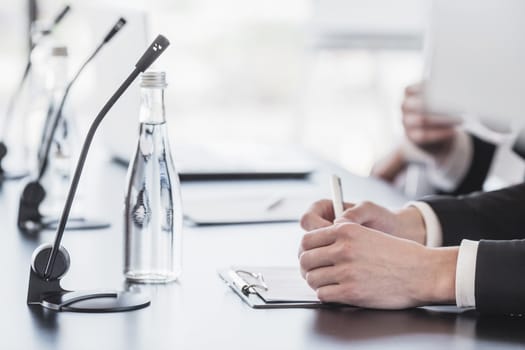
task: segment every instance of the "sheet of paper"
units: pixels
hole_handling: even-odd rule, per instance
[[[228,198],[212,198],[204,200],[184,200],[185,217],[192,222],[196,224],[219,224],[238,223],[298,221],[309,205],[315,200],[311,197],[282,198],[274,196],[236,196],[232,195]]]

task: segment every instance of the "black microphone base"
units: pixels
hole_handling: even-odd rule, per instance
[[[40,181],[31,181],[25,186],[20,199],[17,223],[20,230],[25,233],[33,234],[43,230],[57,230],[59,219],[42,215],[40,211],[40,206],[46,196],[46,192]],[[104,229],[110,227],[110,223],[103,221],[81,217],[69,218],[66,225],[66,230],[83,230]]]
[[[32,262],[30,273],[27,301],[27,305],[34,305],[58,312],[63,311],[90,313],[101,313],[130,311],[140,309],[150,305],[150,300],[145,294],[138,291],[108,291],[104,290],[86,291],[71,291],[63,289],[60,284],[60,280],[68,271],[70,264],[70,256],[62,246],[58,251],[56,262],[50,272],[46,275],[46,268],[52,249],[52,245],[48,244],[44,244],[37,248],[33,254]]]
[[[99,313],[122,312],[136,310],[150,306],[150,301],[147,295],[138,291],[113,291],[109,290],[81,291],[70,291],[62,289],[59,280],[45,280],[31,270],[30,276],[29,289],[27,304],[40,306],[47,309],[59,312],[63,311],[87,313]]]

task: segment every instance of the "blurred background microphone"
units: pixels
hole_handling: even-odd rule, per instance
[[[56,147],[56,152],[63,152],[60,148],[61,140],[57,141],[55,135],[60,123],[64,121],[62,113],[70,91],[73,86],[80,75],[88,65],[98,54],[101,50],[120,30],[125,25],[126,21],[121,17],[106,35],[102,41],[88,57],[67,85],[61,95],[60,101],[56,108],[49,108],[43,130],[42,144],[40,147],[38,163],[38,171],[35,179],[27,184],[22,193],[19,210],[18,221],[18,227],[25,232],[33,232],[48,228],[54,228],[56,223],[56,219],[52,217],[46,221],[40,210],[40,205],[46,196],[46,190],[42,184],[42,180],[46,172],[51,157],[50,153],[54,144],[59,144]],[[84,229],[105,228],[109,224],[81,218],[77,218],[67,227],[73,229]],[[68,174],[64,174],[65,179],[64,188],[69,182],[69,178]],[[51,190],[57,191],[58,186]],[[56,176],[54,173],[48,176]]]
[[[7,109],[3,119],[2,127],[0,135],[0,182],[6,179],[17,179],[28,174],[24,170],[20,173],[11,173],[5,170],[2,163],[8,152],[8,148],[5,141],[7,136],[10,131],[10,126],[13,120],[14,115],[15,105],[19,102],[20,96],[25,85],[28,77],[31,71],[32,63],[31,55],[34,50],[39,44],[43,38],[51,35],[59,23],[64,19],[71,9],[69,5],[66,5],[55,17],[53,21],[47,26],[38,30],[35,28],[32,29],[32,35],[30,35],[30,42],[28,58],[20,81],[8,102]],[[33,18],[36,13],[36,6],[31,3],[29,7],[30,11],[31,25],[34,24]],[[25,159],[18,159],[19,162],[23,162]]]

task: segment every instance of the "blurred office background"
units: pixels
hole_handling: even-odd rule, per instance
[[[233,145],[240,148],[256,143],[276,145],[289,144],[303,147],[356,173],[366,175],[374,162],[397,143],[402,135],[400,107],[404,86],[420,80],[422,72],[423,35],[426,24],[427,0],[265,0],[134,0],[90,1],[70,0],[73,8],[89,7],[91,11],[105,11],[144,14],[144,23],[150,39],[158,32],[170,38],[172,45],[157,67],[167,71],[169,83],[166,101],[172,143],[186,143],[216,146]],[[0,0],[0,61],[3,67],[0,82],[0,110],[4,111],[8,99],[20,77],[27,51],[28,1],[14,0]],[[74,92],[75,108],[82,109],[90,120],[104,101],[104,97],[95,98],[97,91],[107,89],[108,95],[115,88],[103,86],[95,71],[82,76],[83,84]],[[95,34],[86,31],[86,27],[93,24],[74,20],[57,32],[70,44],[73,63],[81,61],[98,40]],[[51,18],[66,2],[55,0],[38,0],[39,17]],[[138,120],[138,112],[131,109],[129,119],[133,123]],[[137,39],[137,53],[143,50],[145,43]],[[133,66],[124,64],[119,68],[126,72]],[[109,27],[100,25],[100,34]],[[130,58],[133,64],[138,54]]]

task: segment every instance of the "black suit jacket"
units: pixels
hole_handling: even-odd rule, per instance
[[[480,312],[495,313],[516,314],[525,313],[525,183],[496,191],[456,197],[448,196],[435,196],[422,199],[433,208],[441,224],[443,235],[443,246],[459,245],[462,239],[480,240],[476,264],[475,288],[476,306]]]
[[[475,136],[470,134],[473,145],[473,157],[467,173],[453,192],[439,192],[439,194],[444,194],[457,195],[466,194],[481,190],[490,169],[496,148],[494,144],[485,141]]]

